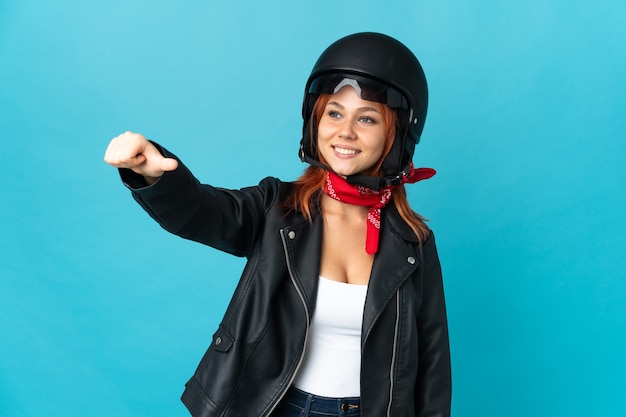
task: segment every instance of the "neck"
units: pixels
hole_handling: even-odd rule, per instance
[[[356,220],[357,219],[361,220],[367,218],[369,208],[365,206],[359,206],[338,201],[325,194],[322,194],[321,199],[321,207],[323,215],[334,215]]]

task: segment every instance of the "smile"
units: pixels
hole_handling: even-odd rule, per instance
[[[352,149],[346,149],[335,146],[333,147],[336,152],[342,155],[355,155],[360,152],[360,151]]]

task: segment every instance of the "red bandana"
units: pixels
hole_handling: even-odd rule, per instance
[[[329,196],[335,200],[354,205],[365,206],[370,208],[367,219],[366,252],[373,255],[377,252],[379,241],[381,209],[390,201],[393,190],[400,186],[389,186],[385,187],[378,192],[362,186],[349,184],[346,180],[333,172],[327,170],[324,192]],[[402,184],[409,183],[413,183],[430,178],[437,172],[431,168],[422,168],[414,169],[411,163],[411,171],[409,175],[403,178]]]

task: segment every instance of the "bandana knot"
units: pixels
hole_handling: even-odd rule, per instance
[[[413,183],[430,178],[437,172],[431,168],[421,168],[415,169],[411,163],[411,170],[409,174],[403,177],[401,185],[391,186],[384,187],[378,192],[363,186],[350,184],[343,178],[331,171],[326,171],[326,177],[324,191],[327,195],[335,200],[349,204],[369,207],[367,218],[366,251],[369,254],[375,254],[378,249],[379,239],[381,224],[381,209],[385,207],[391,199],[392,191],[406,183]]]

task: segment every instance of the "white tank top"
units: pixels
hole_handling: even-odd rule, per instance
[[[315,313],[311,323],[303,362],[294,381],[294,387],[315,395],[330,397],[360,397],[361,332],[363,312],[368,285],[358,285],[339,282],[320,277]]]

